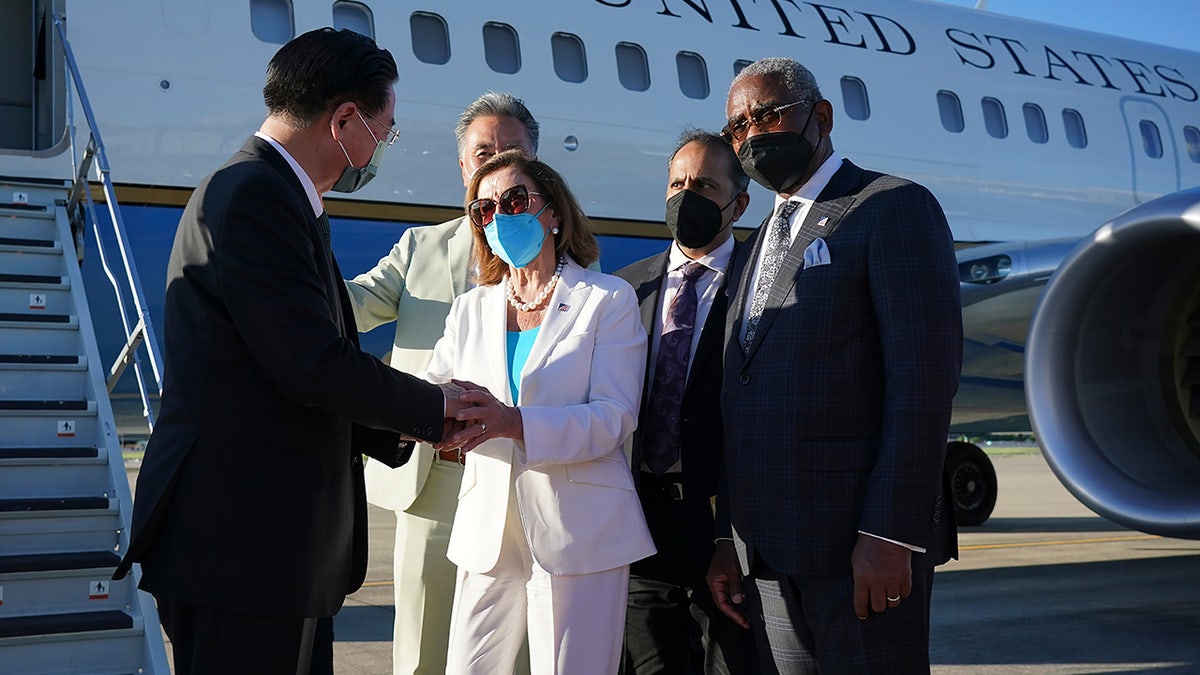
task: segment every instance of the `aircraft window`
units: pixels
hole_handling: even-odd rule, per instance
[[[1007,121],[1003,105],[999,100],[991,97],[984,97],[981,101],[981,105],[984,118],[985,127],[989,135],[995,138],[1001,139],[1007,137],[1008,133]]]
[[[1067,138],[1068,142],[1072,147],[1081,149],[1087,147],[1087,140],[1086,131],[1083,118],[1079,112],[1073,109],[1063,109],[1062,115]]]
[[[446,64],[450,59],[450,47],[448,29],[446,22],[440,15],[427,12],[413,12],[410,18],[410,29],[414,56],[424,63],[439,65]]]
[[[618,42],[615,48],[619,81],[625,88],[634,91],[646,91],[650,85],[650,81],[647,57],[643,49],[637,44],[626,42]]]
[[[1024,119],[1028,135],[1030,140],[1036,143],[1043,144],[1047,142],[1049,137],[1045,116],[1042,109],[1038,105],[1031,103],[1025,103],[1023,106]]]
[[[374,39],[373,16],[371,10],[364,4],[347,0],[339,0],[333,4],[333,27],[337,29],[348,29]]]
[[[677,53],[676,62],[681,92],[687,97],[695,99],[703,99],[708,97],[709,87],[706,65],[702,57],[694,52],[681,51]]]
[[[256,38],[263,42],[275,44],[283,44],[294,38],[294,23],[292,5],[290,0],[250,0],[250,14],[252,31]]]
[[[1163,148],[1161,136],[1157,126],[1153,121],[1142,119],[1139,124],[1139,129],[1141,133],[1144,151],[1150,158],[1161,158],[1163,155]]]
[[[864,83],[858,78],[844,75],[841,79],[841,88],[843,99],[843,109],[850,118],[856,120],[866,120],[870,115],[867,91]]]
[[[556,32],[551,37],[552,55],[555,72],[560,79],[567,82],[580,83],[587,79],[587,66],[584,45],[578,36],[563,32]]]
[[[942,125],[945,130],[954,133],[960,133],[965,129],[963,113],[959,98],[953,92],[942,90],[937,93],[938,109]]]
[[[483,36],[485,51],[485,58],[490,68],[496,72],[510,74],[518,72],[521,66],[518,36],[513,27],[507,24],[496,22],[488,22],[483,25]]]
[[[1193,162],[1200,163],[1200,130],[1193,126],[1184,126],[1184,134],[1188,155]]]
[[[734,76],[738,75],[743,69],[753,62],[749,60],[739,59],[734,62],[733,66]]]

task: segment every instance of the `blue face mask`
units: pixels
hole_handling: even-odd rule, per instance
[[[536,214],[525,213],[512,215],[497,213],[493,216],[493,221],[484,228],[485,238],[491,250],[507,264],[515,269],[523,268],[536,258],[541,250],[546,232],[537,217],[550,204],[546,203]]]

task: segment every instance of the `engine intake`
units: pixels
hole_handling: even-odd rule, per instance
[[[1123,526],[1165,536],[1200,539],[1200,188],[1164,196],[1123,213],[1080,242],[1053,274],[1030,322],[1025,365],[1025,390],[1031,423],[1050,467],[1070,492],[1093,511]]]

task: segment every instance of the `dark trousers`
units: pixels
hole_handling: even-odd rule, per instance
[[[712,512],[708,500],[702,496],[685,501],[677,482],[682,480],[678,473],[657,477],[643,473],[638,487],[644,513],[658,551],[655,555],[632,564],[627,609],[622,674],[627,675],[697,675],[701,674],[734,675],[758,673],[753,635],[732,622],[715,607],[704,578],[712,553]]]
[[[759,558],[754,561],[752,572],[743,582],[746,603],[764,675],[793,675],[823,673],[851,674],[882,673],[903,675],[929,672],[929,611],[933,578],[933,568],[915,568],[912,573],[912,593],[900,605],[878,613],[871,612],[866,620],[859,620],[853,611],[853,580],[851,576],[811,577],[778,573]]]
[[[627,675],[753,675],[759,672],[752,633],[733,623],[717,609],[706,586],[687,587],[643,577],[631,576],[626,618],[626,628],[622,674]]]
[[[223,675],[231,673],[254,673],[258,675],[293,675],[309,673],[318,619],[286,618],[254,616],[156,597],[161,622],[172,644],[175,675]],[[329,656],[327,673],[332,673],[332,620],[327,620]]]

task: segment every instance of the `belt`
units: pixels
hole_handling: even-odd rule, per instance
[[[682,473],[668,473],[658,476],[652,473],[642,471],[639,483],[641,490],[659,493],[672,500],[683,501],[683,490]]]
[[[459,449],[437,450],[437,457],[444,461],[461,465],[465,465],[466,459],[466,453],[464,453]]]

